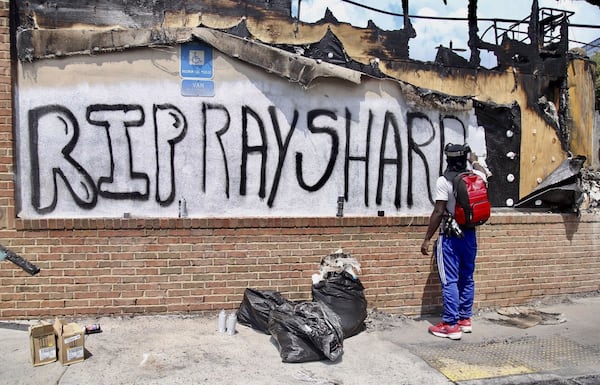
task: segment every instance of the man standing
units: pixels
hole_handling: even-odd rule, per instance
[[[442,288],[443,310],[442,322],[429,328],[429,332],[436,336],[456,340],[462,338],[462,332],[468,333],[472,331],[471,318],[475,287],[473,278],[477,248],[476,229],[472,228],[461,228],[462,236],[454,234],[450,231],[440,231],[434,251]],[[429,220],[428,228],[421,246],[422,255],[428,255],[430,241],[442,222],[452,220],[450,213],[454,213],[456,202],[453,192],[452,178],[442,175],[437,179],[435,194],[435,205]],[[446,175],[467,171],[467,161],[471,164],[473,171],[487,181],[486,169],[479,164],[477,155],[471,151],[468,145],[447,144],[444,150],[446,156],[447,166]],[[444,223],[443,228],[451,228]]]

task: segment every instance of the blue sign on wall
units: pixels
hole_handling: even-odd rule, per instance
[[[193,42],[180,45],[180,72],[182,78],[211,79],[213,76],[213,49],[211,46],[198,42]]]
[[[183,79],[181,87],[181,95],[184,96],[211,96],[211,97],[215,95],[214,86],[214,82],[211,80],[201,80],[187,79]]]

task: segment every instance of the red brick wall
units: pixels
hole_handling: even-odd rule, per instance
[[[46,220],[16,220],[17,229],[4,230],[0,234],[4,244],[41,267],[42,272],[32,278],[5,260],[0,267],[0,319],[88,315],[213,311],[223,308],[237,308],[247,287],[280,291],[289,299],[310,299],[311,275],[317,272],[321,257],[341,247],[361,262],[364,271],[360,274],[370,308],[411,315],[435,312],[440,306],[439,283],[431,258],[420,255],[420,243],[426,228],[427,217],[364,217],[358,218],[266,219],[184,219]],[[573,215],[545,214],[495,214],[489,223],[479,229],[476,307],[503,306],[521,304],[539,297],[600,291],[600,258],[595,237],[600,224],[596,215],[585,214],[579,219]]]
[[[369,307],[396,313],[413,315],[435,311],[440,307],[439,284],[431,259],[420,254],[420,243],[426,228],[428,217],[295,218],[193,219],[20,220],[15,218],[11,75],[8,24],[8,1],[0,1],[0,243],[38,265],[43,270],[33,278],[7,261],[0,262],[0,319],[42,318],[57,316],[213,311],[223,308],[233,309],[239,305],[246,287],[280,291],[290,299],[310,299],[311,275],[317,272],[321,257],[341,248],[358,259],[364,267],[360,277],[365,287]],[[479,230],[480,250],[478,259],[476,307],[514,305],[545,296],[600,291],[600,254],[596,241],[600,222],[598,216],[586,213],[580,220],[573,215],[544,214],[495,214],[491,221]]]
[[[10,47],[9,20],[9,9],[7,0],[0,0],[0,228],[14,227],[14,221],[11,219],[15,217],[14,207],[13,158],[13,135],[12,112],[11,62]],[[0,244],[4,241],[0,238]]]

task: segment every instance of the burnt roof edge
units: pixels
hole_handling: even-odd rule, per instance
[[[357,84],[361,82],[362,73],[322,61],[304,57],[257,41],[242,38],[217,30],[201,27],[195,28],[115,30],[24,30],[18,33],[17,40],[18,57],[23,63],[46,59],[80,55],[90,55],[122,51],[133,48],[173,45],[187,42],[197,39],[205,42],[226,55],[233,57],[306,86],[319,77],[329,77],[342,79]]]
[[[203,41],[226,55],[263,69],[269,73],[273,73],[307,87],[317,78],[336,78],[360,85],[364,77],[370,77],[368,74],[324,61],[305,57],[255,40],[239,37],[222,31],[203,27],[155,30],[151,29],[121,30],[24,30],[19,33],[17,42],[19,60],[26,62],[47,59],[81,55],[91,55],[122,51],[129,49],[180,44],[196,40]],[[433,105],[446,110],[463,110],[471,108],[472,96],[468,95],[461,96],[449,95],[432,90],[418,87],[394,78],[386,78],[400,85],[403,93],[414,96],[409,97],[409,103]]]
[[[330,77],[342,79],[360,85],[363,74],[359,72],[322,61],[309,58],[255,41],[242,38],[219,31],[207,28],[195,28],[191,31],[192,36],[209,44],[221,52],[225,54],[261,68],[270,73],[275,73],[292,81],[296,81],[306,87],[315,79],[321,77]]]
[[[45,59],[82,55],[89,55],[112,52],[121,51],[131,48],[167,45],[172,45],[190,40],[191,36],[189,28],[178,28],[174,29],[122,29],[100,30],[30,29],[17,32],[17,49],[18,59],[23,62],[28,62]]]

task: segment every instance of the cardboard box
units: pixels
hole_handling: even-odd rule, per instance
[[[85,331],[82,327],[75,323],[69,323],[63,320],[56,319],[54,325],[54,333],[56,334],[59,360],[64,366],[83,361],[85,358]]]
[[[53,325],[49,323],[43,323],[38,325],[31,325],[29,328],[30,344],[30,348],[33,366],[38,366],[57,361],[56,337],[55,336]]]

